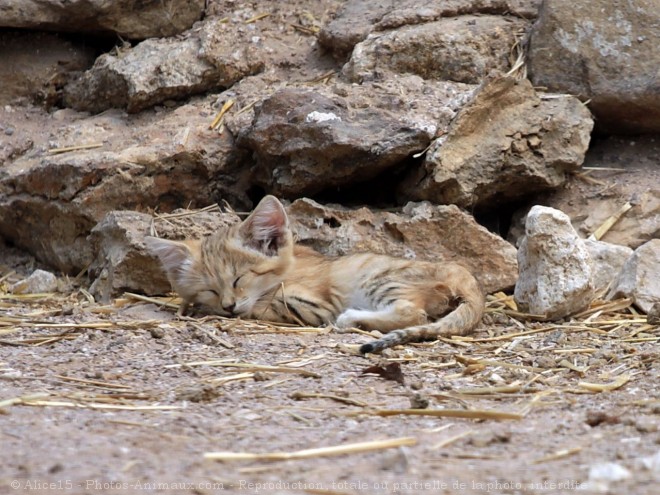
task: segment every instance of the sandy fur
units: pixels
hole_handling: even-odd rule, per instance
[[[149,238],[147,244],[150,250],[160,258],[174,289],[181,295],[185,303],[200,303],[209,310],[221,314],[274,321],[314,325],[332,324],[339,328],[357,327],[387,333],[384,337],[362,346],[361,352],[375,352],[401,343],[433,339],[443,336],[467,334],[480,322],[484,307],[484,296],[476,280],[468,270],[457,264],[407,260],[369,253],[363,253],[333,258],[324,256],[304,246],[295,245],[284,208],[276,198],[267,195],[242,224],[226,228],[199,242],[178,242]]]

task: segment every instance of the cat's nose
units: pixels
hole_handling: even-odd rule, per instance
[[[223,310],[230,314],[231,316],[232,314],[233,316],[236,305],[237,304],[233,303],[229,305],[223,305]]]

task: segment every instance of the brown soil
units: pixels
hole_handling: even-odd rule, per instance
[[[28,297],[7,294],[8,285],[33,269],[34,262],[8,248],[1,249],[0,311],[0,493],[124,494],[129,493],[313,493],[317,494],[460,493],[552,494],[573,492],[587,482],[592,465],[616,462],[630,471],[628,478],[610,484],[611,493],[656,494],[660,473],[646,468],[642,460],[660,451],[660,415],[658,326],[649,326],[628,307],[589,314],[563,325],[535,323],[505,312],[503,303],[491,300],[491,313],[472,339],[404,346],[380,356],[359,357],[355,348],[372,337],[358,334],[339,334],[326,329],[278,328],[260,323],[207,318],[177,319],[173,309],[131,299],[121,299],[106,307],[96,303],[73,281],[63,294]],[[275,84],[283,79],[310,80],[340,66],[291,25],[309,23],[308,10],[320,21],[337,7],[338,2],[280,1],[280,13],[261,20],[262,33],[272,33],[273,72],[260,77]],[[205,459],[205,452],[287,452],[410,437],[407,446],[334,456],[279,461],[249,460],[222,462]],[[12,153],[21,154],[22,148],[50,138],[43,130],[43,112],[26,104],[0,110],[22,130]],[[414,415],[376,416],[375,411],[422,407],[428,399],[428,410],[495,411],[510,413],[511,419],[475,419]],[[370,366],[399,363],[405,379],[403,384],[361,371]],[[612,391],[591,392],[582,382],[621,385]],[[62,109],[56,118],[64,123],[79,117]],[[225,15],[217,2],[212,13]],[[157,112],[146,112],[144,118],[158,118]],[[256,366],[280,366],[274,371]]]

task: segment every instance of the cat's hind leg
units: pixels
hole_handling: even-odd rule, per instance
[[[337,328],[344,329],[354,327],[363,329],[369,331],[374,330],[378,330],[384,333],[394,330],[422,324],[426,323],[428,320],[426,312],[410,301],[404,300],[398,300],[395,302],[380,310],[372,310],[348,309],[339,315],[336,322]]]

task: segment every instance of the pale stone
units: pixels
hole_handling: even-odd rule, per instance
[[[608,289],[621,269],[633,253],[632,249],[628,247],[590,239],[583,241],[588,250],[593,263],[592,280],[595,290],[599,293]]]
[[[55,292],[58,288],[58,279],[53,273],[43,270],[37,269],[27,278],[12,285],[10,291],[15,294],[31,294]]]
[[[521,310],[536,315],[541,315],[546,319],[559,319],[586,308],[594,298],[595,292],[592,283],[592,263],[588,250],[571,225],[569,218],[561,211],[541,206],[534,206],[529,212],[526,222],[526,234],[522,241],[518,252],[519,278],[515,288],[514,297]]]
[[[618,275],[607,297],[609,298],[632,297],[636,306],[644,312],[649,312],[655,303],[660,302],[660,239],[654,239],[637,248],[625,264]]]

